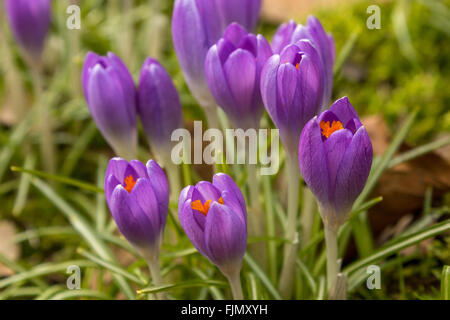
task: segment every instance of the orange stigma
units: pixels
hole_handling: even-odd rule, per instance
[[[125,187],[124,188],[130,193],[134,187],[137,181],[138,180],[134,180],[133,176],[131,174],[124,179],[125,185]]]
[[[340,121],[332,121],[331,126],[329,121],[325,122],[326,121],[321,121],[320,123],[320,127],[322,131],[321,134],[327,138],[329,138],[330,135],[336,131],[343,129],[345,129]]]
[[[191,203],[191,208],[198,211],[204,215],[205,216],[207,216],[210,206],[212,200],[207,200],[203,205],[200,200],[196,200]],[[218,200],[218,201],[220,204],[224,204],[223,198],[221,196]]]
[[[299,70],[299,63],[296,64],[296,69]]]

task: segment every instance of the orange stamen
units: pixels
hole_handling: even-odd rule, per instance
[[[321,134],[327,138],[329,138],[330,135],[336,131],[343,129],[345,129],[340,121],[332,121],[331,126],[329,121],[325,122],[326,121],[321,121],[320,123],[320,127],[322,130]]]
[[[296,64],[296,69],[299,70],[299,63]]]
[[[201,213],[205,216],[208,214],[212,200],[207,200],[203,205],[200,200],[196,200],[192,202],[191,203],[191,208]],[[224,204],[223,198],[221,196],[218,201],[220,204]]]
[[[131,174],[124,179],[125,185],[125,187],[124,188],[130,193],[134,187],[137,181],[138,180],[134,180],[133,176]]]

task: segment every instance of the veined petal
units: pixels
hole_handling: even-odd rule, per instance
[[[156,196],[160,213],[162,224],[165,225],[168,212],[169,198],[169,186],[167,178],[164,172],[157,162],[153,160],[149,160],[146,165],[147,169],[148,177],[150,183]]]
[[[358,118],[358,116],[355,110],[349,101],[348,97],[344,97],[339,99],[334,102],[330,108],[330,112],[331,110],[340,120],[343,125],[346,125],[350,120],[354,118]]]
[[[241,209],[240,211],[245,222],[247,219],[247,213],[245,200],[240,189],[234,181],[230,176],[224,173],[218,173],[213,176],[213,183],[218,189],[222,191],[222,198],[224,190],[229,192],[229,197],[233,196],[239,204]],[[225,202],[225,197],[224,200]]]
[[[145,214],[146,214],[155,230],[156,231],[163,231],[165,223],[160,215],[160,212],[157,198],[150,182],[148,179],[139,179],[130,194],[130,201],[135,201],[140,207]]]
[[[147,248],[156,243],[159,235],[158,232],[158,227],[154,226],[147,215],[138,204],[137,202],[132,200],[128,192],[119,184],[115,189],[111,197],[111,204],[110,209],[113,217],[121,233],[135,246],[141,248]]]
[[[334,202],[338,219],[344,220],[351,209],[354,202],[363,189],[369,174],[371,168],[373,153],[370,139],[364,127],[360,127],[355,134],[343,156],[337,172]]]
[[[194,211],[191,207],[191,200],[189,199],[185,201],[185,202],[182,208],[179,212],[179,217],[180,223],[184,230],[187,236],[194,246],[200,253],[209,258],[206,248],[205,244],[204,231],[198,224],[194,217],[193,212]]]
[[[214,202],[211,207],[206,220],[205,231],[205,241],[206,249],[211,260],[218,266],[227,266],[236,264],[240,264],[245,253],[247,242],[247,234],[246,225],[242,223],[241,218],[228,207]]]
[[[343,156],[348,146],[352,140],[353,135],[350,131],[345,129],[341,129],[336,131],[329,136],[323,143],[326,155],[329,178],[330,192],[333,197],[336,178],[337,172]]]
[[[299,163],[301,172],[304,179],[308,186],[317,198],[321,204],[325,205],[330,202],[330,188],[329,175],[325,150],[322,140],[319,126],[317,122],[317,118],[312,118],[305,126],[301,134],[299,146]]]
[[[235,101],[241,112],[248,114],[244,110],[248,109],[252,104],[257,79],[256,78],[256,63],[252,54],[245,50],[241,49],[238,49],[232,53],[224,64],[224,73],[228,83],[228,85]]]

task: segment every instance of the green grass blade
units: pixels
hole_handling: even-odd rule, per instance
[[[31,175],[25,174],[21,176],[19,185],[12,212],[15,217],[19,216],[24,208],[26,204],[27,199],[31,180]],[[29,153],[26,157],[24,163],[24,167],[29,170],[35,169],[34,168],[36,160],[34,153]]]
[[[57,264],[53,263],[47,263],[41,264],[31,269],[14,275],[4,279],[0,280],[0,289],[13,284],[17,282],[22,281],[28,280],[45,275],[58,272],[65,272],[68,267],[72,265],[76,265],[82,267],[95,266],[92,262],[84,260],[73,260]]]
[[[349,281],[351,281],[352,274],[358,270],[365,267],[370,264],[375,263],[387,257],[400,251],[401,250],[416,244],[426,239],[433,237],[449,230],[450,230],[450,219],[410,235],[400,237],[390,242],[375,252],[370,256],[355,262],[346,267],[343,271],[349,274]]]
[[[282,298],[280,294],[274,286],[268,277],[265,273],[261,268],[247,252],[244,257],[245,262],[247,263],[250,268],[254,273],[256,277],[258,277],[261,282],[266,288],[272,296],[274,298],[278,300],[281,300]]]
[[[50,300],[67,300],[81,298],[90,298],[102,300],[111,300],[111,297],[101,292],[85,289],[80,289],[78,290],[67,290],[56,294],[51,297]]]
[[[148,283],[142,279],[122,268],[119,265],[106,261],[95,255],[90,253],[82,248],[78,248],[76,252],[85,258],[107,269],[113,273],[121,275],[126,278],[142,286],[144,286]]]
[[[11,171],[15,172],[26,173],[36,177],[44,178],[45,179],[54,181],[73,186],[87,191],[99,193],[103,193],[104,190],[93,185],[88,183],[67,177],[59,175],[54,174],[50,174],[42,171],[25,169],[20,167],[12,166]]]
[[[444,300],[450,300],[450,266],[447,265],[443,267],[443,269],[441,279],[441,299]]]
[[[175,284],[168,284],[160,286],[145,288],[137,291],[138,295],[162,292],[174,289],[183,288],[204,287],[208,287],[212,286],[217,287],[226,287],[229,285],[225,282],[216,280],[192,280],[190,281],[179,282]]]
[[[116,261],[110,250],[98,236],[94,230],[86,220],[65,201],[57,194],[53,190],[50,186],[41,180],[33,177],[32,184],[50,200],[66,217],[77,232],[85,239],[88,244],[101,258],[112,262]],[[134,299],[134,293],[130,286],[122,276],[114,274],[117,283],[124,293],[129,299]]]

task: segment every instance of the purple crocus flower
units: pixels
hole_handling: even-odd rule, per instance
[[[323,88],[323,99],[321,103],[322,108],[328,108],[330,101],[332,92],[333,80],[333,67],[335,59],[335,47],[334,40],[331,34],[327,34],[324,30],[319,20],[313,16],[309,16],[306,26],[298,25],[292,20],[287,23],[283,24],[279,27],[272,40],[272,47],[274,52],[279,53],[288,45],[295,43],[300,40],[310,40],[317,50],[321,58],[323,66],[324,87]]]
[[[223,37],[213,46],[209,49],[206,59],[205,66],[206,78],[210,89],[217,103],[226,113],[236,127],[247,129],[248,128],[257,128],[262,114],[263,106],[260,91],[260,76],[262,68],[267,60],[273,54],[270,45],[262,35],[249,34],[243,27],[236,23],[232,23],[228,27],[225,32]]]
[[[105,56],[100,56],[94,53],[90,52],[86,56],[82,73],[82,84],[87,103],[92,116],[103,136],[118,155],[130,159],[135,157],[137,142],[136,117],[136,89],[132,76],[123,62],[114,54],[110,52]]]
[[[246,250],[247,238],[247,216],[245,200],[240,190],[232,178],[222,172],[213,176],[213,182],[202,181],[194,186],[188,186],[181,191],[178,206],[180,222],[188,237],[199,252],[220,268],[223,273],[228,276],[240,272],[243,257]]]
[[[268,60],[263,69],[261,75],[261,92],[263,101],[267,111],[276,126],[279,130],[281,139],[286,150],[289,155],[296,155],[301,131],[306,122],[319,112],[323,85],[322,72],[322,65],[320,60],[320,56],[309,40],[301,40],[295,44],[291,44],[284,48],[281,54],[275,54]]]
[[[138,110],[145,133],[155,153],[165,155],[170,157],[171,147],[171,135],[174,130],[182,127],[182,109],[178,93],[168,73],[158,61],[152,58],[148,58],[141,69],[138,93]]]
[[[125,237],[145,259],[154,259],[159,252],[168,212],[169,194],[169,188],[166,176],[160,166],[154,160],[149,160],[146,165],[136,159],[129,162],[121,158],[112,158],[109,162],[105,177],[105,192],[106,200],[115,221],[120,231]]]
[[[39,60],[50,25],[51,17],[51,7],[50,0],[6,0],[5,4],[7,16],[14,36],[17,41],[31,58]]]
[[[209,106],[215,102],[209,91],[205,78],[205,72],[204,68],[206,55],[209,48],[218,41],[226,27],[233,22],[237,22],[243,26],[248,30],[253,30],[257,22],[261,5],[261,0],[176,0],[174,7],[172,21],[172,32],[173,40],[176,52],[187,83],[193,95],[202,106]]]
[[[309,121],[304,128],[302,132],[299,147],[299,163],[302,174],[305,181],[318,200],[324,223],[333,227],[339,227],[347,219],[354,202],[363,189],[370,171],[372,160],[372,145],[366,130],[362,125],[356,112],[346,96],[334,102],[330,109],[323,112]]]

